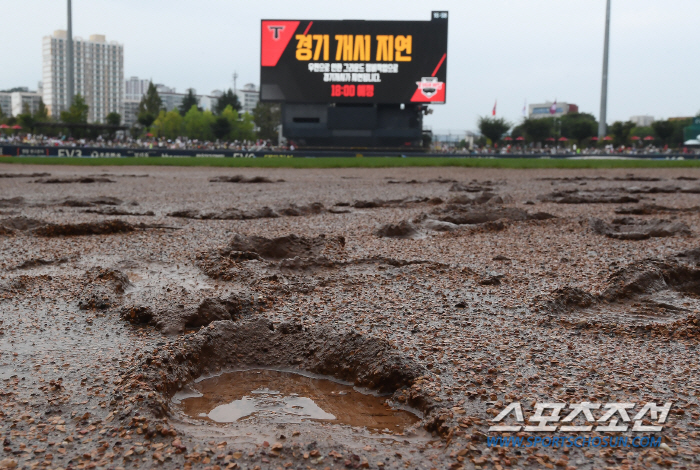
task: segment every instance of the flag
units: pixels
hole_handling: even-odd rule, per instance
[[[557,111],[557,103],[556,98],[555,100],[551,107],[550,108],[550,114],[555,115]]]
[[[525,99],[524,104],[522,111],[523,117],[526,117],[527,115],[527,102]]]
[[[497,100],[496,101],[493,108],[492,112],[492,116],[496,116]]]

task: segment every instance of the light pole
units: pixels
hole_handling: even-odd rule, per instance
[[[611,0],[607,0],[606,11],[605,37],[604,44],[604,52],[602,77],[601,102],[598,135],[599,139],[605,138],[606,132],[607,97],[608,73],[609,49],[610,17]]]
[[[67,69],[66,104],[68,109],[72,105],[74,93],[74,60],[73,51],[72,24],[71,0],[67,0],[67,38],[66,65]]]

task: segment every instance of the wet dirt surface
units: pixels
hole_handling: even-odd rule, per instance
[[[421,420],[417,415],[408,411],[394,408],[391,403],[379,396],[357,390],[351,384],[339,383],[326,378],[310,377],[287,372],[263,369],[223,373],[218,376],[195,381],[190,387],[191,391],[178,392],[172,399],[179,407],[182,413],[196,420],[204,420],[219,423],[239,423],[242,427],[254,425],[301,424],[307,421],[320,421],[370,429],[376,432],[401,433]]]
[[[3,167],[0,184],[0,436],[3,440],[0,468],[463,468],[698,468],[700,449],[698,340],[700,333],[700,279],[697,235],[700,230],[700,198],[689,170],[530,171],[440,168],[309,170],[185,168],[112,168],[97,176],[91,168],[28,166]],[[421,421],[398,432],[376,432],[359,425],[306,420],[296,423],[240,422],[221,424],[184,417],[173,397],[194,387],[198,379],[256,367],[329,377],[384,394],[382,399],[417,410]],[[537,403],[674,402],[657,448],[490,448],[486,443],[492,419],[511,402],[520,401],[527,419]],[[49,177],[63,184],[34,184],[35,177]],[[659,223],[678,227],[655,237]],[[242,217],[268,208],[276,216]],[[602,234],[590,219],[602,220]]]

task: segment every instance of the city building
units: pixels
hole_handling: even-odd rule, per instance
[[[652,125],[652,124],[655,120],[653,116],[645,115],[641,115],[637,116],[634,116],[630,117],[629,121],[634,123],[637,127],[648,127]]]
[[[132,76],[124,82],[124,99],[125,101],[129,100],[140,101],[143,95],[145,95],[148,89],[151,80],[147,79],[141,79]]]
[[[254,84],[250,83],[244,85],[242,89],[234,90],[241,104],[241,112],[246,112],[252,115],[253,111],[257,105],[260,95],[259,90],[257,90]]]
[[[2,111],[2,115],[7,117],[11,116],[15,117],[25,112],[25,110],[32,114],[36,113],[39,108],[39,104],[41,100],[41,95],[37,92],[31,92],[25,87],[19,87],[11,90],[0,92],[0,108]]]
[[[11,92],[12,116],[16,116],[22,114],[26,111],[33,115],[38,111],[40,103],[42,99],[41,95],[37,92]]]
[[[578,105],[561,102],[557,102],[555,108],[555,112],[553,112],[552,108],[555,103],[549,102],[538,104],[530,104],[528,115],[530,119],[546,118],[551,117],[560,117],[566,114],[578,113]]]
[[[123,113],[122,107],[124,99],[123,45],[113,41],[108,43],[104,35],[91,35],[87,41],[79,37],[73,38],[74,76],[74,93],[83,96],[89,108],[88,122],[103,122],[105,117],[112,112]],[[56,117],[67,108],[67,34],[65,30],[56,30],[52,36],[44,36],[43,41],[43,100],[50,114]]]
[[[137,121],[139,104],[140,104],[141,98],[137,100],[124,100],[123,106],[122,123],[125,126],[130,127],[134,125]]]
[[[12,115],[12,93],[4,92],[0,92],[0,109],[2,116],[8,117]]]

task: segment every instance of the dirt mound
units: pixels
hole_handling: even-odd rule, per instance
[[[69,197],[58,203],[58,205],[62,206],[73,207],[88,207],[104,205],[110,205],[114,206],[123,204],[123,201],[115,197],[103,196],[98,197],[88,198],[79,198]]]
[[[237,183],[274,183],[274,181],[266,177],[258,176],[248,178],[242,175],[235,175],[233,176],[219,176],[210,178],[209,182]]]
[[[121,318],[134,324],[145,324],[153,326],[165,334],[180,334],[189,329],[196,329],[206,326],[215,321],[226,320],[238,320],[263,311],[265,304],[256,300],[254,295],[249,293],[245,294],[232,294],[225,299],[215,298],[206,298],[198,306],[191,306],[179,305],[166,309],[155,311],[150,307],[141,305],[135,306],[124,306],[120,311]]]
[[[46,225],[46,223],[40,220],[27,218],[29,217],[19,216],[21,217],[9,217],[9,218],[0,220],[0,228],[7,230],[11,233],[16,230],[23,231],[29,230],[33,230],[39,227]]]
[[[281,215],[286,216],[300,216],[320,214],[325,211],[323,204],[319,202],[315,202],[308,205],[303,205],[299,206],[291,203],[288,207],[277,210]]]
[[[444,222],[448,222],[459,225],[470,224],[482,224],[503,219],[514,221],[537,220],[544,220],[556,217],[545,212],[530,213],[524,210],[517,208],[485,208],[466,206],[449,205],[443,209],[434,213],[436,219]]]
[[[628,195],[620,194],[619,190],[583,190],[573,189],[575,190],[558,191],[552,192],[537,198],[544,202],[552,202],[560,204],[580,204],[609,203],[637,203],[640,199]]]
[[[25,205],[26,201],[23,197],[16,197],[12,198],[0,198],[0,208],[13,207],[21,206]]]
[[[34,233],[40,236],[48,237],[71,236],[97,235],[132,232],[137,229],[135,226],[118,219],[105,221],[71,224],[47,224],[35,229]]]
[[[419,237],[421,234],[418,228],[411,221],[402,221],[396,224],[387,224],[380,227],[375,233],[378,237],[389,238],[397,238],[406,239]]]
[[[659,213],[672,212],[700,212],[700,206],[696,206],[685,208],[675,208],[653,204],[643,204],[633,207],[620,207],[615,209],[615,214],[626,215],[651,215]]]
[[[13,268],[15,270],[20,270],[38,268],[38,267],[56,265],[67,263],[70,259],[66,257],[55,259],[50,259],[36,258],[30,259],[18,265]]]
[[[611,238],[623,240],[641,240],[648,239],[652,237],[668,237],[678,234],[685,235],[690,234],[689,226],[683,222],[676,222],[667,220],[655,219],[649,220],[628,218],[614,218],[610,224],[598,218],[590,218],[589,223],[594,232]]]
[[[249,220],[267,218],[277,218],[283,216],[300,216],[320,214],[325,211],[323,204],[317,202],[306,205],[299,205],[291,204],[278,210],[265,206],[259,209],[245,210],[234,208],[225,209],[217,211],[202,212],[197,210],[182,210],[169,213],[168,216],[173,217],[206,220]]]
[[[493,190],[493,184],[489,181],[481,183],[474,181],[467,183],[455,183],[450,187],[449,192],[469,192],[473,193],[482,192],[488,192]]]
[[[270,239],[265,237],[253,236],[244,236],[237,233],[224,251],[225,255],[234,252],[248,252],[257,254],[264,258],[271,259],[281,259],[299,257],[312,257],[330,253],[335,253],[345,250],[345,237],[327,237],[323,235],[314,238],[292,235]]]
[[[49,184],[59,184],[80,183],[84,184],[99,183],[114,183],[115,181],[108,178],[102,177],[79,177],[75,178],[44,178],[33,181],[36,183]]]
[[[114,207],[105,207],[107,208],[89,209],[82,211],[88,213],[92,213],[104,215],[119,216],[155,216],[155,213],[153,211],[139,212],[134,212]]]
[[[567,325],[582,328],[601,328],[607,331],[635,331],[640,327],[647,331],[652,330],[666,334],[676,334],[678,325],[683,325],[683,335],[691,334],[696,335],[700,334],[699,323],[695,319],[694,328],[687,329],[688,319],[694,320],[700,306],[700,269],[673,261],[666,261],[655,259],[646,259],[626,266],[613,273],[603,282],[604,288],[600,294],[595,294],[576,287],[566,287],[552,292],[550,300],[542,303],[543,310]]]
[[[87,271],[83,277],[83,286],[78,303],[78,308],[82,310],[104,310],[116,307],[120,305],[122,300],[121,295],[131,284],[126,275],[122,271],[106,268],[96,267]]]
[[[513,200],[508,196],[501,196],[495,193],[488,191],[484,191],[479,195],[472,198],[466,195],[459,195],[452,198],[448,201],[449,204],[468,205],[499,204],[509,203]]]
[[[346,203],[339,203],[335,206],[351,206],[354,208],[362,209],[373,208],[396,207],[409,207],[415,205],[421,204],[438,205],[444,202],[441,198],[435,197],[431,198],[427,197],[414,197],[407,197],[407,198],[387,200],[380,199],[368,200],[355,200],[352,204]]]
[[[21,173],[0,173],[0,178],[12,178],[33,177],[48,177],[52,175],[49,173],[36,172],[36,173],[25,174]]]

